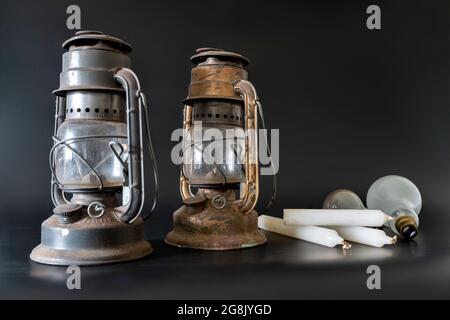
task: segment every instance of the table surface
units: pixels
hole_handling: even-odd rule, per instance
[[[34,245],[38,244],[40,236],[38,227],[0,227],[0,298],[7,299],[224,299],[345,299],[349,298],[364,299],[383,299],[450,298],[450,238],[446,227],[447,223],[423,224],[418,238],[412,242],[405,242],[379,249],[356,244],[346,253],[340,248],[327,248],[277,235],[268,233],[268,244],[258,248],[225,252],[207,252],[174,248],[165,244],[162,239],[170,226],[156,220],[146,224],[146,233],[155,250],[152,255],[134,262],[82,268],[81,290],[68,290],[66,286],[66,268],[42,265],[30,261],[28,256]],[[378,265],[381,269],[381,290],[368,290],[367,285],[367,268],[371,265]]]

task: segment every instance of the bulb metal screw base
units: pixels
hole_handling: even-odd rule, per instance
[[[401,236],[403,239],[410,240],[414,239],[418,234],[418,226],[414,218],[410,216],[399,216],[395,222],[395,227],[397,231]]]

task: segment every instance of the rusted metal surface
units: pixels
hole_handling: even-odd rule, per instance
[[[234,192],[230,190],[200,190],[197,196],[206,198],[204,205],[197,208],[184,206],[174,213],[174,224],[173,230],[166,238],[166,243],[178,247],[205,250],[227,250],[251,248],[265,244],[267,240],[264,234],[258,229],[257,224],[258,214],[254,211],[247,215],[243,215],[239,208],[239,203],[236,199]],[[222,209],[218,209],[214,201],[218,196],[225,198],[225,205]]]
[[[211,101],[211,99],[206,100],[196,100],[193,102],[194,110],[192,115],[193,121],[202,121],[203,125],[215,126],[219,127],[221,125],[227,126],[242,127],[243,113],[242,103],[235,101]]]
[[[257,227],[258,214],[253,210],[257,202],[259,191],[258,140],[257,132],[258,126],[258,99],[255,88],[247,81],[248,75],[244,68],[249,64],[249,60],[241,55],[217,49],[207,48],[197,50],[196,54],[191,59],[194,64],[191,75],[188,97],[185,101],[184,118],[183,126],[185,133],[193,127],[195,121],[203,121],[211,127],[227,126],[231,127],[242,127],[242,121],[246,130],[251,130],[251,134],[247,135],[245,149],[246,154],[245,173],[245,180],[233,181],[228,181],[224,184],[223,178],[216,181],[207,174],[203,177],[196,177],[195,181],[186,177],[182,171],[180,179],[180,190],[185,205],[174,213],[173,231],[166,236],[166,243],[178,247],[208,250],[221,250],[242,249],[262,245],[267,241],[264,235]],[[237,200],[234,188],[242,183],[242,198]],[[202,187],[195,197],[190,187]],[[206,201],[196,201],[200,198]]]
[[[186,207],[193,208],[201,210],[204,206],[206,202],[206,198],[205,197],[201,195],[196,195],[198,196],[188,198],[183,200],[183,202]]]
[[[246,57],[238,53],[226,51],[222,49],[216,48],[197,48],[195,54],[191,58],[191,62],[195,64],[199,64],[206,60],[207,58],[212,57],[221,58],[227,61],[240,63],[244,68],[250,64],[250,60]]]
[[[193,101],[201,99],[212,99],[227,100],[242,101],[242,98],[234,91],[234,84],[241,80],[247,80],[248,74],[244,67],[249,63],[248,59],[241,55],[234,53],[228,52],[218,49],[209,49],[199,53],[191,58],[192,62],[196,65],[192,68],[191,75],[191,83],[188,92],[188,96],[184,102],[191,106]]]

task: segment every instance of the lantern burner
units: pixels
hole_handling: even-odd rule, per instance
[[[126,103],[123,94],[102,92],[78,92],[68,92],[66,98],[66,120],[80,119],[91,120],[100,120],[125,122],[125,115]]]
[[[194,108],[192,121],[202,121],[203,124],[208,125],[230,125],[242,127],[242,123],[243,119],[242,114],[242,104],[238,102],[222,101],[213,101],[204,99],[206,100],[200,100],[193,103]]]

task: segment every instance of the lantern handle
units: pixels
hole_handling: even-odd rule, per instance
[[[273,160],[271,147],[269,145],[266,135],[262,135],[265,137],[265,144],[267,148],[268,156],[270,160],[272,171],[273,169],[272,180],[272,195],[270,200],[263,211],[259,213],[261,214],[259,215],[263,215],[267,213],[274,204],[277,196],[277,175]],[[262,105],[259,99],[256,102],[258,107],[259,115],[261,122],[261,127],[262,129],[267,131]]]
[[[183,163],[182,165],[180,175],[180,192],[183,200],[190,199],[188,198],[193,198],[195,196],[192,191],[190,187],[189,182],[184,173],[183,167]],[[183,144],[186,140],[186,133],[190,130],[193,125],[192,120],[193,111],[193,107],[191,106],[185,105],[183,115],[184,119],[183,124]],[[184,149],[183,152],[184,154]]]
[[[257,203],[259,195],[259,175],[258,142],[258,98],[256,90],[252,83],[246,80],[241,80],[235,84],[234,89],[242,98],[244,101],[245,125],[245,130],[246,134],[245,139],[246,156],[245,161],[245,181],[242,187],[242,197],[239,201],[238,207],[243,214],[247,215],[251,213],[255,207]]]
[[[54,127],[54,132],[53,136],[56,137],[58,130],[64,119],[66,115],[66,101],[65,97],[60,96],[56,96],[55,104]],[[66,204],[70,202],[65,198],[64,193],[59,187],[56,177],[52,170],[51,185],[51,198],[53,203],[55,207]],[[54,141],[54,148],[58,141]]]
[[[144,107],[145,102],[141,90],[139,80],[134,72],[127,68],[120,68],[115,73],[114,77],[117,82],[121,84],[125,91],[126,96],[127,120],[127,135],[129,151],[128,172],[129,191],[130,193],[128,203],[121,207],[114,209],[118,214],[118,218],[126,223],[132,223],[140,217],[143,208],[145,195],[144,176],[143,145],[143,134],[142,125],[143,121],[142,116],[147,114]],[[156,204],[152,209],[151,214],[155,210]],[[151,152],[152,161],[154,159],[153,152]],[[148,127],[148,120],[144,123]],[[149,149],[153,150],[152,145]]]
[[[144,122],[146,131],[147,143],[148,150],[150,158],[152,162],[153,170],[154,183],[155,185],[154,190],[154,194],[153,203],[151,208],[148,214],[142,217],[145,222],[156,210],[158,202],[159,194],[159,178],[157,165],[150,129],[149,115],[147,99],[145,95],[141,90],[138,93],[141,106],[144,113]]]

